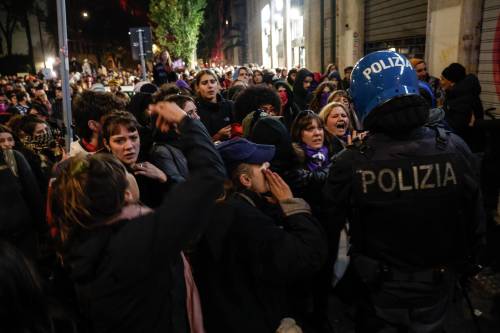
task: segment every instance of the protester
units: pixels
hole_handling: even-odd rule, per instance
[[[123,109],[123,105],[110,93],[101,93],[89,91],[85,91],[74,100],[72,109],[76,127],[76,132],[79,137],[77,141],[72,142],[71,146],[70,155],[74,156],[81,153],[86,154],[92,154],[103,149],[102,136],[101,137],[102,121],[104,116],[113,111]]]
[[[177,126],[182,135],[184,152],[191,168],[191,179],[180,185],[174,193],[164,200],[156,212],[138,204],[140,194],[134,179],[114,156],[103,154],[73,157],[61,166],[59,174],[53,184],[52,201],[52,211],[58,231],[57,237],[63,262],[70,269],[70,275],[76,286],[82,311],[95,332],[123,331],[142,332],[184,332],[189,331],[202,332],[203,319],[201,309],[195,305],[199,297],[188,264],[181,252],[188,242],[205,229],[207,219],[216,198],[221,195],[224,172],[222,163],[203,127],[200,123],[187,117],[184,111],[172,103],[164,103],[157,111],[160,121],[166,126]]]
[[[353,134],[353,129],[345,105],[337,102],[332,102],[323,107],[319,115],[325,125],[325,130],[331,134],[331,142],[334,154],[340,152],[349,142],[349,136]]]
[[[104,118],[103,122],[102,135],[106,149],[125,165],[128,171],[136,176],[137,182],[140,190],[142,194],[141,201],[153,209],[160,205],[167,188],[166,184],[167,180],[167,175],[153,164],[143,159],[138,162],[141,146],[141,139],[139,133],[139,124],[132,114],[122,111],[115,111]]]
[[[326,249],[326,244],[317,221],[312,217],[308,206],[303,200],[294,198],[288,185],[275,173],[266,168],[274,153],[274,147],[254,144],[244,139],[236,138],[221,144],[217,148],[225,163],[230,180],[224,200],[219,203],[212,217],[212,222],[199,246],[196,260],[197,282],[199,286],[207,331],[212,332],[274,332],[280,325],[280,321],[291,312],[289,300],[294,296],[290,286],[312,275],[321,267]],[[272,199],[268,200],[264,195],[267,191],[272,193]]]
[[[331,94],[333,92],[337,90],[337,85],[330,81],[320,83],[317,88],[313,91],[312,95],[312,99],[310,105],[310,109],[318,114],[322,108],[326,105]]]
[[[11,327],[24,327],[26,332],[101,332],[108,331],[201,333],[232,332],[328,333],[350,331],[353,325],[358,332],[406,331],[421,318],[414,313],[424,312],[422,332],[442,331],[443,308],[460,308],[463,296],[449,292],[459,278],[464,290],[476,267],[473,258],[477,253],[488,268],[473,280],[472,288],[487,285],[498,269],[496,230],[498,198],[498,121],[483,118],[479,80],[457,63],[443,69],[441,83],[429,75],[423,59],[408,60],[393,51],[379,51],[344,69],[342,77],[334,64],[324,73],[255,64],[204,67],[188,70],[173,64],[168,53],[156,55],[151,77],[138,78],[151,64],[127,69],[125,58],[72,60],[70,78],[73,124],[64,124],[62,82],[46,70],[35,76],[0,76],[0,124],[0,165],[0,266],[4,267],[4,301],[18,308],[0,308],[0,331],[15,332]],[[481,196],[488,208],[488,249],[478,252],[483,225]],[[69,159],[63,151],[61,136],[70,125],[74,131]],[[33,299],[32,305],[11,297],[13,289]],[[23,253],[40,273],[40,279],[15,251]],[[476,154],[471,155],[465,144],[449,130],[461,135]],[[437,92],[447,91],[443,108]],[[403,65],[390,67],[396,56]],[[3,248],[4,239],[17,249]],[[475,167],[481,165],[480,179]],[[28,290],[26,284],[39,284]],[[394,302],[394,295],[405,302]]]
[[[216,74],[210,70],[202,70],[195,76],[196,87],[198,95],[196,100],[197,102],[198,113],[202,122],[205,126],[212,137],[213,141],[223,141],[231,138],[231,124],[235,123],[233,112],[233,102],[223,99],[219,92],[219,86]]]
[[[312,71],[311,73],[307,68],[303,68],[298,71],[293,87],[294,97],[294,102],[297,106],[297,108],[301,111],[308,109],[311,101],[312,96],[310,91],[311,85],[314,80]]]
[[[444,69],[441,75],[441,85],[446,94],[443,107],[446,115],[446,121],[456,134],[460,136],[469,146],[473,152],[479,152],[483,150],[484,146],[484,133],[473,128],[476,120],[482,120],[484,117],[484,111],[480,97],[481,87],[476,76],[472,74],[467,75],[464,67],[460,64],[454,62]]]

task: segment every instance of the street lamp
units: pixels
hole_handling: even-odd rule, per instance
[[[83,11],[82,13],[82,17],[85,19],[87,19],[89,17],[89,13],[87,11]]]

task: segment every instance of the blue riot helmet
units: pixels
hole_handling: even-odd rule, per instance
[[[434,108],[436,107],[436,100],[431,88],[427,83],[420,80],[419,79],[418,83],[420,95],[424,98],[431,107]]]
[[[351,76],[350,94],[353,100],[356,112],[360,120],[364,122],[365,118],[376,108],[393,99],[398,97],[412,95],[419,95],[419,89],[417,75],[411,64],[407,58],[393,51],[377,51],[367,55],[358,61],[354,67]]]

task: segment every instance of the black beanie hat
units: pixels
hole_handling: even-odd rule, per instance
[[[261,144],[267,144],[278,145],[282,142],[288,138],[290,141],[288,132],[285,125],[279,120],[275,117],[267,117],[263,118],[260,118],[255,124],[252,132],[249,138],[253,142]]]
[[[286,127],[278,117],[265,117],[257,121],[249,138],[253,142],[263,144],[274,145],[276,149],[276,153],[271,163],[271,170],[278,172],[288,169],[296,163],[296,158],[289,133]]]
[[[455,83],[460,81],[465,78],[466,74],[466,72],[465,67],[458,63],[452,63],[442,71],[442,76],[448,80]]]

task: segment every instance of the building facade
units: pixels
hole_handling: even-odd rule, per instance
[[[313,71],[323,72],[329,63],[335,63],[341,69],[354,64],[364,55],[376,50],[391,49],[410,57],[418,57],[426,60],[430,74],[439,77],[442,70],[451,63],[458,62],[464,65],[470,73],[478,73],[483,89],[482,98],[486,108],[496,108],[496,112],[500,114],[500,0],[417,0],[411,1],[389,0],[256,0],[247,2],[248,41],[247,56],[248,62],[260,64],[270,68],[304,66]]]

